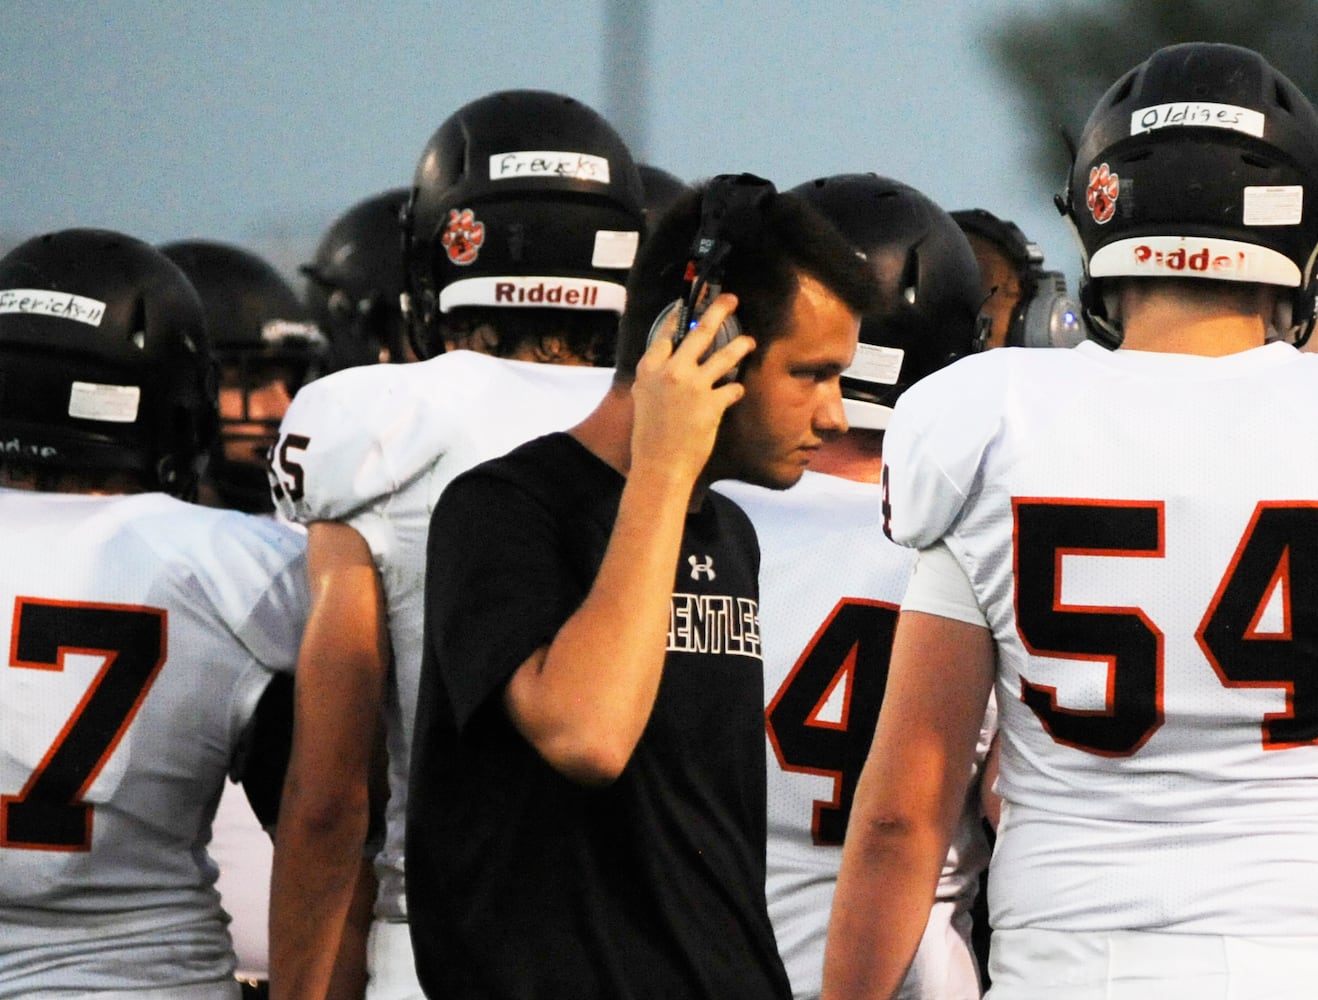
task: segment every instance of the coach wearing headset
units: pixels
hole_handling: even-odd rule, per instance
[[[764,900],[765,797],[762,680],[757,614],[758,544],[745,514],[706,486],[727,477],[784,489],[797,481],[822,439],[846,429],[838,379],[852,359],[870,285],[864,264],[832,226],[804,202],[753,176],[720,176],[672,207],[643,246],[631,274],[613,387],[581,425],[530,443],[453,481],[436,506],[429,538],[424,652],[408,818],[408,901],[420,980],[430,997],[630,997],[787,998],[790,994]]]

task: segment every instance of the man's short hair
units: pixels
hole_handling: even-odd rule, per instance
[[[545,308],[521,308],[479,306],[458,308],[437,318],[442,339],[460,344],[483,327],[488,327],[496,336],[486,352],[501,357],[511,357],[526,347],[538,354],[548,352],[548,341],[554,340],[572,356],[597,366],[612,365],[617,339],[618,315],[612,311]]]
[[[743,331],[754,337],[761,348],[786,331],[801,276],[815,279],[859,315],[871,306],[874,289],[870,265],[823,215],[795,194],[778,191],[754,205],[744,204],[729,210],[722,223],[722,233],[733,247],[724,266],[722,290],[738,296],[737,316]],[[616,367],[619,379],[630,381],[646,348],[654,319],[672,302],[687,295],[686,272],[701,219],[702,204],[708,181],[672,204],[643,243],[629,277],[626,308],[620,321]],[[754,364],[755,353],[747,361]]]

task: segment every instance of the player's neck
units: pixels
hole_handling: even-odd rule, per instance
[[[852,481],[877,484],[881,482],[882,462],[882,432],[853,430],[844,434],[828,438],[811,460],[809,467],[811,471],[835,476]]]
[[[1266,338],[1266,328],[1260,317],[1224,317],[1216,319],[1181,319],[1173,323],[1136,323],[1129,320],[1125,325],[1125,333],[1122,349],[1210,356],[1223,356],[1252,349],[1264,345]]]
[[[614,385],[589,414],[569,431],[585,448],[620,474],[626,476],[630,467],[630,446],[633,415],[629,387]]]
[[[631,466],[631,441],[634,413],[629,385],[615,383],[587,417],[569,431],[585,448],[624,477],[628,476]],[[693,486],[688,509],[693,512],[700,508],[708,487],[707,477],[703,475]]]
[[[1121,309],[1123,332],[1122,349],[1210,356],[1222,356],[1252,349],[1263,345],[1267,341],[1268,327],[1264,316],[1271,312],[1271,296],[1261,297],[1255,302],[1234,302],[1210,295],[1198,297],[1183,292],[1178,294],[1128,294],[1122,296]]]

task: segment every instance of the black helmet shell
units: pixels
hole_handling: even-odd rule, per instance
[[[407,304],[415,341],[429,352],[438,314],[467,306],[588,309],[621,312],[625,303],[625,283],[643,228],[644,195],[640,175],[625,143],[601,115],[570,97],[536,89],[495,92],[465,105],[439,126],[421,155],[404,219]]]
[[[982,343],[978,266],[968,239],[951,216],[925,195],[902,182],[870,173],[856,173],[819,178],[792,189],[815,206],[870,260],[879,289],[876,307],[862,318],[856,361],[842,376],[842,392],[852,426],[884,429],[893,405],[905,389],[924,376],[977,349]]]
[[[336,369],[382,361],[405,361],[405,329],[400,303],[403,286],[402,226],[400,217],[410,195],[410,188],[400,187],[384,191],[357,202],[337,218],[322,236],[312,260],[300,269],[307,279],[304,300],[313,320],[330,342],[331,368]]]
[[[1162,48],[1117,81],[1099,101],[1082,132],[1068,186],[1064,207],[1080,238],[1085,264],[1080,297],[1091,320],[1103,327],[1106,316],[1097,282],[1116,276],[1197,278],[1270,284],[1293,288],[1293,334],[1302,340],[1313,324],[1314,252],[1318,242],[1318,116],[1305,96],[1258,53],[1238,46],[1213,43],[1185,43]]]
[[[201,302],[185,275],[166,256],[140,240],[106,229],[70,229],[29,239],[0,259],[0,450],[6,458],[76,470],[124,470],[140,474],[154,487],[177,496],[191,497],[217,430],[216,377]]]

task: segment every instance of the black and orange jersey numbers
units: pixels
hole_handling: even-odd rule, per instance
[[[883,602],[844,598],[840,600],[802,653],[766,709],[767,730],[779,764],[784,770],[834,778],[834,798],[815,802],[811,825],[813,842],[821,847],[842,844],[859,776],[870,747],[888,675],[889,660],[898,614],[898,606]]]
[[[1164,723],[1164,635],[1139,606],[1069,606],[1061,601],[1064,556],[1165,558],[1165,507],[1162,503],[1042,499],[1018,499],[1013,502],[1017,625],[1024,645],[1035,656],[1106,662],[1108,702],[1102,710],[1072,710],[1058,706],[1056,689],[1022,678],[1021,697],[1058,743],[1103,756],[1127,756],[1137,752]],[[1318,744],[1318,601],[1312,599],[1318,579],[1318,504],[1264,501],[1258,505],[1194,636],[1225,687],[1279,687],[1287,692],[1287,710],[1262,721],[1261,744],[1269,750]],[[1258,627],[1266,608],[1278,608],[1279,626],[1265,632]]]
[[[136,606],[58,602],[19,597],[15,602],[9,667],[62,672],[66,655],[80,653],[101,656],[105,661],[54,741],[20,792],[0,795],[0,847],[71,851],[90,850],[94,807],[82,800],[140,708],[166,657],[167,613],[163,610]]]

